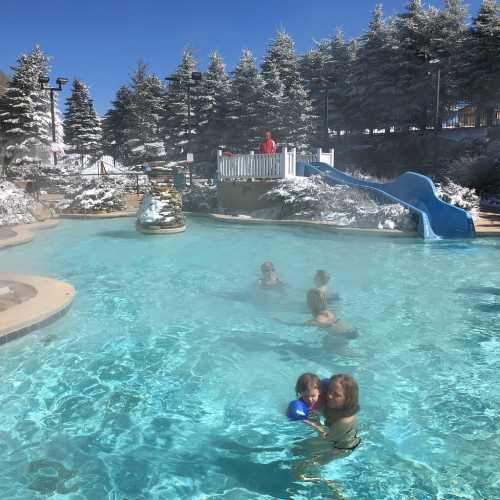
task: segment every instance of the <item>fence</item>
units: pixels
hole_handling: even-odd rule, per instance
[[[334,158],[334,153],[332,149],[327,153],[323,153],[320,148],[315,153],[308,155],[297,155],[295,147],[289,152],[287,148],[283,148],[282,152],[274,154],[253,154],[224,156],[221,150],[218,154],[217,171],[220,180],[235,179],[278,179],[296,177],[296,166],[297,160],[306,162],[317,161],[321,161],[333,166]]]

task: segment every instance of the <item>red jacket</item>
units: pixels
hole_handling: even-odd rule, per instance
[[[266,139],[260,144],[259,153],[262,154],[272,154],[276,153],[277,149],[275,141],[272,139]]]

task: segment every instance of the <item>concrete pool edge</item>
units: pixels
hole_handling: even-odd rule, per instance
[[[262,219],[250,217],[243,217],[220,214],[209,213],[183,212],[187,215],[198,217],[204,217],[211,218],[217,221],[227,223],[235,223],[259,225],[272,225],[314,227],[340,233],[371,236],[396,237],[417,237],[417,232],[407,232],[399,230],[382,229],[362,228],[340,226],[331,222],[311,220],[300,220],[292,219],[288,220]]]
[[[19,304],[14,305],[6,310],[0,312],[0,345],[22,336],[60,317],[69,307],[73,301],[76,292],[73,286],[67,283],[51,278],[10,273],[0,273],[0,279],[19,283],[33,287],[37,292],[35,296]]]
[[[57,226],[60,222],[56,219],[49,219],[45,221],[28,224],[22,224],[10,226],[3,226],[14,232],[14,236],[4,239],[0,239],[0,250],[9,248],[31,242],[34,238],[33,232],[52,228]]]

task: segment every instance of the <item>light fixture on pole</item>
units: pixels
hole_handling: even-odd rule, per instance
[[[50,90],[51,110],[52,129],[53,153],[54,165],[57,165],[57,154],[55,150],[56,136],[55,122],[54,99],[54,91],[62,91],[62,86],[68,82],[68,79],[62,77],[56,78],[56,83],[59,87],[48,87],[49,78],[45,76],[40,76],[38,80],[41,90]]]
[[[429,64],[438,64],[437,69],[438,67],[437,74],[437,80],[436,99],[436,103],[435,124],[435,129],[436,131],[440,129],[439,122],[439,111],[440,95],[440,91],[441,69],[439,63],[441,62],[440,59],[433,59],[429,61]]]
[[[202,80],[202,72],[192,72],[188,81],[184,82],[181,77],[177,76],[171,77],[166,77],[165,80],[170,81],[174,81],[186,84],[187,88],[187,127],[188,141],[186,151],[187,155],[186,158],[192,161],[191,140],[191,87],[197,83]],[[190,186],[192,186],[192,173],[191,162],[189,162],[189,172]]]

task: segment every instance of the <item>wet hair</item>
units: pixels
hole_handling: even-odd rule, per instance
[[[345,401],[343,407],[339,409],[332,409],[327,407],[326,413],[327,419],[330,422],[355,415],[360,410],[359,401],[359,391],[358,384],[352,376],[347,374],[336,374],[331,377],[328,387],[329,388],[335,383],[339,383],[343,389]]]
[[[261,270],[262,272],[269,271],[274,271],[274,266],[272,262],[270,261],[265,261],[261,266]]]
[[[315,288],[311,289],[307,292],[307,303],[310,310],[313,315],[317,315],[324,311],[328,310],[328,306],[326,294],[320,290]]]
[[[316,277],[320,283],[320,286],[326,285],[330,280],[330,275],[327,271],[323,270],[317,270],[315,275],[315,279]]]
[[[304,394],[305,392],[309,392],[313,389],[317,389],[320,390],[321,385],[320,380],[318,376],[312,373],[303,373],[297,380],[295,388],[296,395]]]

